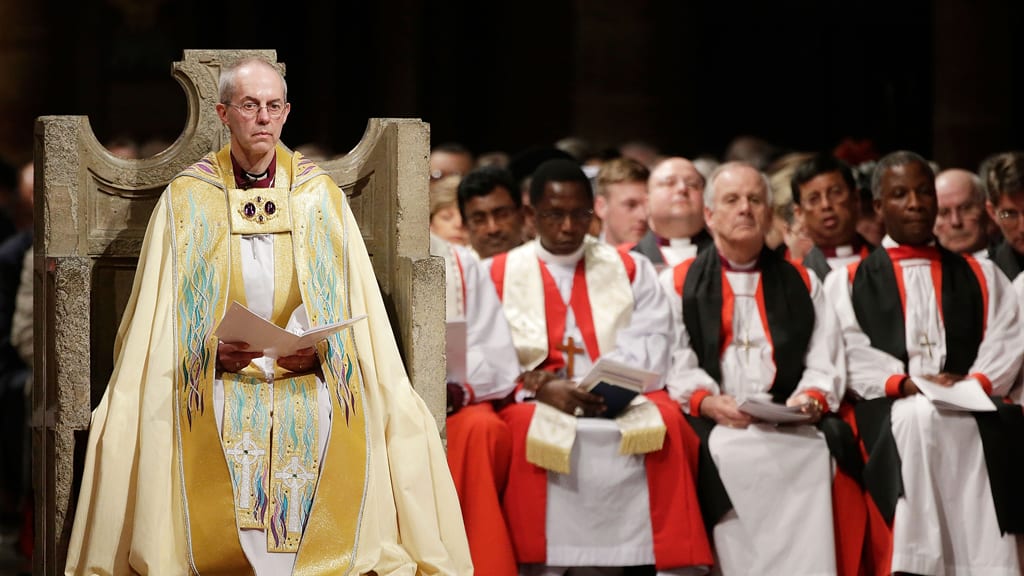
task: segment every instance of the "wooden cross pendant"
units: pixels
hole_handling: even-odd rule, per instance
[[[574,359],[576,354],[584,353],[585,349],[576,347],[573,337],[569,336],[566,343],[557,345],[555,348],[565,353],[566,357],[566,362],[567,378],[571,380],[574,376]]]

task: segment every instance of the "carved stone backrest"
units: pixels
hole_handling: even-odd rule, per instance
[[[173,64],[172,75],[183,86],[189,106],[184,132],[170,148],[149,159],[125,160],[109,154],[96,139],[85,116],[39,117],[35,130],[36,192],[35,279],[35,312],[37,320],[35,336],[35,380],[33,392],[33,464],[36,522],[35,574],[59,574],[63,569],[92,409],[102,395],[113,367],[113,340],[132,287],[136,262],[151,213],[163,189],[176,173],[229,141],[229,134],[216,116],[217,82],[222,64],[244,57],[259,56],[276,63],[275,51],[224,51],[186,50],[182,61]],[[432,410],[442,431],[444,422],[444,383],[443,340],[430,337],[444,328],[443,263],[428,256],[427,157],[429,146],[429,126],[418,120],[371,119],[361,142],[346,157],[322,164],[348,195],[368,248],[411,379]]]

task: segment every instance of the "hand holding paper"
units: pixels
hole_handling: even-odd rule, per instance
[[[961,380],[950,386],[944,386],[929,379],[921,376],[915,376],[911,378],[919,391],[938,408],[960,411],[981,412],[989,412],[996,411],[996,407],[974,379]]]
[[[225,342],[221,341],[218,346],[217,355],[218,365],[218,369],[224,370],[232,372],[237,372],[250,364],[253,360],[262,356],[262,350],[250,351],[247,343],[230,342]]]
[[[275,358],[295,355],[298,351],[313,347],[316,343],[366,317],[361,315],[336,323],[311,328],[300,335],[288,331],[264,319],[237,302],[232,302],[214,333],[223,342],[244,342],[248,344],[248,352],[261,352],[265,356]]]
[[[739,404],[738,409],[743,412],[763,422],[781,424],[806,422],[811,419],[810,415],[803,412],[800,406],[786,406],[772,402],[769,398],[748,397]]]
[[[756,421],[754,417],[740,410],[736,400],[733,396],[726,394],[713,394],[705,397],[699,404],[700,415],[714,420],[716,424],[732,428],[744,429]]]
[[[289,371],[298,373],[305,372],[312,370],[319,365],[319,362],[315,348],[309,347],[297,351],[292,355],[277,357],[277,365],[282,368]]]

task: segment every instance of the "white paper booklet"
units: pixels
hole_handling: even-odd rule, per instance
[[[810,416],[801,412],[799,406],[790,407],[775,403],[768,399],[751,397],[742,401],[737,408],[741,411],[764,422],[782,424],[806,422]]]
[[[922,394],[926,397],[938,408],[958,411],[981,412],[989,412],[996,411],[996,407],[975,380],[962,380],[949,387],[946,387],[920,376],[915,376],[911,378]]]
[[[632,367],[625,364],[604,358],[600,358],[580,381],[579,386],[588,392],[601,381],[640,393],[654,385],[661,376],[657,373]]]
[[[366,317],[365,313],[337,323],[313,327],[302,334],[294,334],[266,320],[239,303],[235,300],[228,308],[214,333],[222,342],[245,342],[249,344],[249,350],[261,350],[266,357],[279,358],[291,355],[302,349],[312,347],[318,342]]]
[[[465,320],[453,320],[446,323],[446,346],[447,380],[452,383],[465,384],[467,379],[467,324]]]

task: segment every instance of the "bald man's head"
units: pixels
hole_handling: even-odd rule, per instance
[[[940,244],[953,252],[970,253],[986,248],[989,242],[987,231],[987,217],[985,213],[985,201],[984,190],[978,176],[971,172],[959,169],[951,169],[939,173],[935,181],[936,196],[938,207],[938,212],[934,228],[934,232]]]
[[[649,225],[654,232],[663,238],[672,238],[693,237],[704,228],[703,210],[704,206],[703,198],[705,180],[690,160],[680,157],[672,157],[659,162],[651,171],[648,180],[648,205]]]

